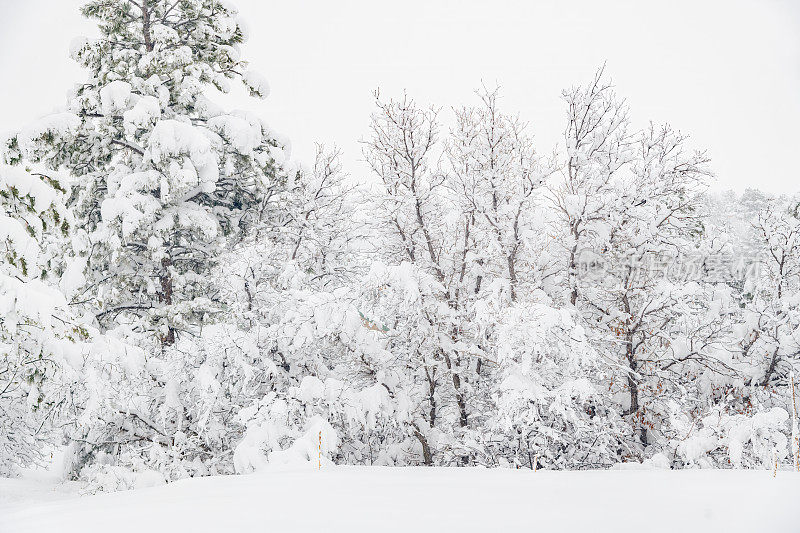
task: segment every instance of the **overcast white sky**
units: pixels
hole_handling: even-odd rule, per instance
[[[273,128],[291,138],[294,158],[309,162],[316,141],[339,145],[344,151],[347,170],[356,177],[363,172],[358,139],[366,134],[372,90],[379,86],[385,95],[400,95],[404,88],[420,102],[448,106],[474,102],[473,91],[482,81],[503,86],[504,107],[529,121],[540,151],[549,153],[560,138],[564,123],[560,89],[586,81],[604,60],[619,92],[629,99],[635,124],[666,121],[692,136],[693,145],[710,150],[719,188],[757,187],[774,192],[800,191],[796,161],[800,145],[800,0],[689,0],[657,1],[539,0],[532,1],[428,0],[233,0],[250,26],[251,36],[243,55],[269,80],[273,94],[265,101],[250,101],[240,93],[225,97],[225,105],[257,111]],[[78,14],[79,0],[0,0],[0,130],[15,128],[63,104],[66,90],[85,75],[66,55],[73,36],[93,34],[93,26]]]

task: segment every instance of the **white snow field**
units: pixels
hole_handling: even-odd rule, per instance
[[[330,467],[320,470],[291,470],[250,475],[187,479],[164,486],[83,497],[66,495],[63,488],[47,489],[31,480],[0,479],[0,529],[1,533],[34,532],[148,532],[384,532],[388,531],[421,532],[477,531],[490,532],[666,532],[800,532],[800,474],[749,470],[693,470],[529,471],[498,469],[343,467]]]

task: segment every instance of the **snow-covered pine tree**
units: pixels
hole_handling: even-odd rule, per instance
[[[176,333],[201,324],[207,314],[216,311],[204,274],[210,270],[221,248],[264,215],[266,201],[283,179],[279,168],[284,156],[280,143],[261,120],[244,112],[225,112],[207,98],[212,87],[227,93],[231,81],[241,81],[255,97],[267,96],[267,84],[241,60],[239,46],[247,37],[233,6],[216,0],[112,0],[90,1],[81,9],[84,15],[98,21],[100,39],[78,39],[72,45],[71,56],[90,71],[87,81],[74,87],[65,112],[42,119],[11,140],[23,157],[57,168],[65,168],[78,178],[72,204],[79,222],[88,233],[87,253],[89,276],[84,298],[90,301],[101,325],[107,328],[123,325],[165,345],[174,344]]]
[[[90,72],[85,82],[74,87],[63,113],[47,116],[13,136],[4,147],[13,163],[24,159],[73,174],[76,183],[69,202],[84,236],[81,250],[86,260],[85,282],[72,301],[93,313],[117,353],[98,354],[95,367],[87,371],[87,394],[80,424],[73,433],[76,471],[90,460],[114,461],[121,457],[126,465],[154,466],[170,477],[209,471],[202,463],[216,464],[213,442],[197,438],[193,420],[181,400],[182,387],[194,378],[190,361],[169,355],[184,331],[196,334],[222,306],[214,293],[210,274],[222,250],[269,216],[270,202],[285,187],[284,146],[260,119],[245,112],[226,112],[208,99],[213,90],[229,91],[231,82],[241,82],[253,97],[266,98],[268,86],[241,58],[240,46],[247,34],[234,6],[217,0],[93,0],[82,6],[83,15],[98,22],[101,38],[75,40],[70,55]],[[197,467],[174,466],[182,453],[187,464],[197,459]]]

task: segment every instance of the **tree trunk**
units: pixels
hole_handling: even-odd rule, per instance
[[[768,386],[771,378],[776,369],[779,359],[778,353],[779,349],[777,347],[772,355],[771,360],[761,384],[764,387]]]
[[[423,453],[423,461],[426,466],[433,466],[432,453],[429,444],[425,436],[420,432],[418,427],[413,423],[414,432],[414,436],[418,439],[422,447]]]
[[[516,252],[513,252],[507,256],[507,264],[509,276],[510,284],[510,296],[512,303],[516,302],[516,289],[517,281],[515,265],[515,258]]]
[[[159,278],[161,290],[158,296],[159,302],[165,305],[172,305],[173,301],[173,283],[170,271],[170,269],[172,262],[170,258],[164,258],[161,263],[162,265],[162,271]],[[166,334],[160,338],[162,345],[167,346],[174,344],[175,340],[175,330],[170,325]]]
[[[151,37],[151,23],[149,7],[149,0],[141,0],[141,8],[143,28],[143,39],[147,52],[152,52],[154,48]]]
[[[437,416],[437,405],[435,396],[436,388],[436,383],[435,379],[436,367],[433,368],[433,375],[426,366],[425,370],[429,388],[429,401],[430,405],[429,418],[429,424],[432,429],[435,425]]]
[[[636,376],[638,365],[633,348],[633,333],[626,331],[625,336],[626,352],[629,368],[627,375],[627,383],[629,388],[630,398],[630,406],[628,411],[632,418],[632,422],[634,429],[634,433],[638,433],[638,438],[643,445],[647,446],[646,429],[641,420],[636,421],[640,410],[638,384],[638,380]]]
[[[628,413],[631,415],[634,434],[638,433],[638,437],[643,446],[647,446],[646,429],[642,421],[643,415],[640,410],[637,370],[638,370],[638,363],[634,349],[634,336],[638,327],[633,327],[630,322],[631,318],[631,308],[627,293],[623,298],[623,307],[626,314],[629,317],[623,327],[625,341],[626,353],[629,369],[627,373],[627,383],[629,388],[630,398],[630,405]]]
[[[459,409],[459,425],[465,428],[468,424],[468,418],[465,398],[461,386],[461,379],[459,373],[454,370],[451,358],[446,353],[442,352],[446,365],[452,376],[452,381],[454,386],[457,405]]]

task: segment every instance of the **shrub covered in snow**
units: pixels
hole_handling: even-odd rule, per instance
[[[66,237],[72,229],[73,219],[64,204],[65,189],[58,175],[45,172],[33,172],[22,168],[0,165],[0,296],[0,473],[6,475],[37,460],[43,444],[53,442],[52,427],[58,425],[62,411],[67,409],[73,380],[77,379],[82,361],[80,343],[89,333],[70,315],[64,295],[58,288],[58,283],[70,261]]]

